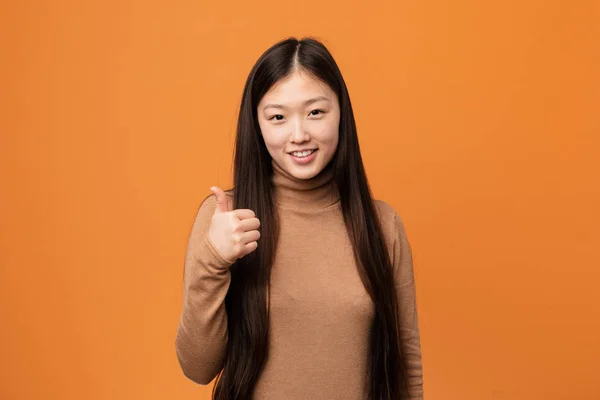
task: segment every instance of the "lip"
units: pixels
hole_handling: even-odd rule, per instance
[[[315,158],[317,153],[318,153],[318,149],[314,149],[313,153],[306,157],[301,158],[295,157],[292,153],[288,153],[292,159],[296,164],[298,164],[302,165],[310,163]]]

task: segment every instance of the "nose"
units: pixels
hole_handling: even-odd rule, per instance
[[[304,128],[302,118],[297,118],[293,127],[293,132],[291,132],[289,139],[291,143],[301,143],[306,142],[310,140],[310,136]]]

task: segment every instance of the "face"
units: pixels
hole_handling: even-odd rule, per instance
[[[309,179],[319,174],[334,156],[338,144],[340,113],[338,100],[336,95],[327,84],[310,76],[304,72],[296,71],[287,78],[274,85],[263,97],[259,103],[257,111],[260,128],[268,151],[274,161],[284,170],[293,176],[300,179]]]

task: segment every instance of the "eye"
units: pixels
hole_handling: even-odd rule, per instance
[[[323,114],[324,112],[324,110],[317,109],[310,111],[310,115],[316,115]]]
[[[280,121],[284,118],[283,117],[282,115],[275,115],[271,117],[270,116],[269,120],[273,120],[274,119],[278,121]]]

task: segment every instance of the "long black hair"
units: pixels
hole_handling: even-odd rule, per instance
[[[336,152],[332,159],[333,179],[339,191],[341,207],[346,227],[354,249],[354,256],[360,277],[374,304],[375,310],[371,332],[368,370],[369,400],[403,399],[407,392],[407,377],[399,340],[397,295],[394,283],[392,265],[373,203],[360,152],[356,126],[348,91],[339,68],[327,48],[319,40],[288,38],[277,43],[262,54],[249,73],[244,89],[239,113],[234,161],[233,207],[253,210],[261,222],[261,236],[257,250],[240,259],[231,266],[231,284],[225,299],[229,330],[226,356],[223,367],[212,393],[215,400],[249,399],[268,357],[269,325],[269,292],[271,271],[278,239],[278,217],[271,186],[272,164],[258,124],[257,107],[261,99],[272,86],[298,69],[327,84],[336,93],[340,108],[339,140]]]

